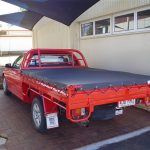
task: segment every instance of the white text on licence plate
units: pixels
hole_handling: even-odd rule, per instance
[[[130,100],[127,100],[118,102],[118,107],[125,107],[132,106],[136,104],[136,100],[134,99]]]

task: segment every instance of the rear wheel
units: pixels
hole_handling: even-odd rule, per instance
[[[3,81],[3,90],[5,95],[10,95],[10,91],[8,89],[8,85],[6,80],[4,76]]]
[[[44,113],[43,105],[42,100],[41,98],[37,97],[36,99],[35,97],[32,103],[32,107],[31,109],[32,113],[32,117],[34,126],[37,131],[42,132],[42,133],[47,131],[46,124],[46,119]]]

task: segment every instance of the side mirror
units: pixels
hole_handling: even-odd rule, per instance
[[[11,63],[9,63],[4,66],[7,68],[11,68],[11,66],[12,68]]]

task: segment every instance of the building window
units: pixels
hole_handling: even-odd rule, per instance
[[[103,19],[105,20],[100,20],[95,22],[95,32],[96,36],[98,34],[103,34],[110,33],[110,19]]]
[[[86,23],[82,23],[80,29],[81,37],[85,37],[85,38],[89,36],[91,37],[95,37],[98,35],[118,35],[118,33],[123,34],[130,32],[130,31],[135,32],[141,32],[145,31],[149,32],[150,28],[150,8],[149,6],[146,10],[146,8],[138,9],[130,11],[127,12],[121,15],[117,14],[110,16],[108,16],[104,19],[98,19],[92,20]],[[113,30],[111,30],[111,25],[113,28]],[[114,19],[111,19],[112,18]]]
[[[93,35],[93,22],[89,22],[91,23],[86,23],[81,25],[81,36],[88,36]]]
[[[125,31],[134,30],[134,13],[130,13],[132,14],[128,14],[120,16],[115,17],[115,24],[114,31],[117,32]]]
[[[137,28],[140,29],[145,29],[150,28],[150,9],[148,10],[141,11],[137,13],[137,20],[138,18],[137,22],[138,22]]]

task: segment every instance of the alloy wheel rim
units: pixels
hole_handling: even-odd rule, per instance
[[[38,105],[39,104],[34,104],[33,109],[33,119],[36,126],[37,127],[39,127],[41,123],[41,114],[40,109]]]

